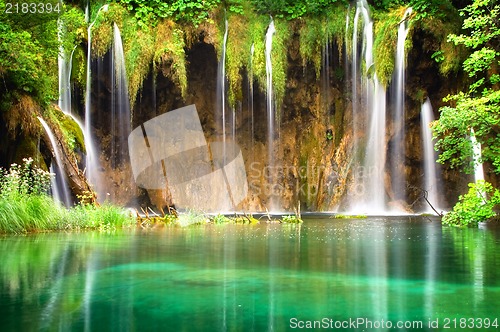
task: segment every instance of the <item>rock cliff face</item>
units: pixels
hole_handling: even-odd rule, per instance
[[[248,197],[235,208],[247,211],[283,210],[292,211],[300,205],[301,211],[341,211],[350,204],[353,181],[352,159],[361,151],[355,151],[353,145],[351,93],[348,88],[350,84],[346,71],[349,65],[345,50],[334,42],[329,43],[328,66],[323,66],[319,77],[312,64],[305,64],[300,55],[298,36],[296,31],[289,41],[287,58],[288,62],[285,96],[280,108],[276,112],[276,124],[272,154],[273,166],[269,167],[268,131],[265,88],[256,81],[249,87],[247,69],[241,69],[243,95],[233,107],[235,141],[242,151],[245,164],[249,191]],[[406,198],[404,202],[393,202],[390,168],[391,154],[387,157],[385,177],[385,190],[389,204],[416,211],[423,210],[425,203],[422,198],[423,178],[423,159],[420,114],[421,104],[428,96],[433,104],[436,119],[444,96],[460,88],[461,77],[452,75],[446,79],[440,76],[437,66],[432,60],[421,35],[417,31],[413,33],[413,47],[408,56],[405,113],[406,137],[402,169],[406,183]],[[196,104],[207,142],[221,141],[220,119],[216,118],[218,60],[215,46],[205,41],[200,33],[200,39],[186,50],[188,66],[188,90],[186,99],[182,98],[181,92],[169,76],[167,67],[151,72],[145,81],[132,111],[131,130],[158,115],[189,104]],[[95,73],[93,85],[93,108],[96,132],[102,149],[101,164],[110,198],[119,204],[130,205],[156,206],[161,209],[174,204],[167,189],[146,191],[135,186],[129,162],[112,165],[113,158],[108,142],[113,138],[108,129],[110,120],[105,108],[109,103],[110,81],[104,73],[109,70],[109,64],[105,61],[94,62]],[[468,179],[454,171],[442,167],[441,187],[444,200],[440,207],[450,207],[455,201],[449,201],[465,190]],[[391,117],[387,116],[387,133],[386,141],[389,151],[395,137],[391,131]],[[231,110],[227,121],[233,121]],[[388,115],[392,110],[388,107]]]

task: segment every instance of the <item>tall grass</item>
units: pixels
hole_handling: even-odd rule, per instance
[[[133,218],[121,208],[107,204],[100,206],[96,206],[88,204],[76,206],[70,209],[65,208],[46,194],[50,183],[51,174],[35,166],[32,159],[25,159],[23,165],[12,164],[8,172],[0,168],[0,233],[22,233],[39,231],[58,230],[94,229],[109,230],[128,225],[133,223]]]

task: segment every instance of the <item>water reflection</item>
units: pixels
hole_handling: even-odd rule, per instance
[[[213,225],[185,228],[174,227],[152,232],[128,231],[110,235],[94,233],[68,234],[44,234],[20,237],[4,237],[0,239],[0,311],[0,327],[2,331],[37,330],[82,330],[86,331],[113,330],[221,330],[280,331],[290,328],[290,319],[307,320],[346,320],[360,317],[372,320],[421,320],[426,328],[430,319],[450,317],[493,317],[500,303],[500,245],[498,229],[461,229],[442,228],[436,221],[430,222],[417,218],[371,219],[364,220],[336,220],[328,219],[308,220],[302,225]]]

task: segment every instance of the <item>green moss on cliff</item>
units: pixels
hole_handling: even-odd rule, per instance
[[[229,83],[229,90],[228,96],[230,104],[234,107],[237,101],[238,100],[242,100],[242,71],[246,68],[250,68],[252,60],[251,57],[252,56],[251,51],[255,36],[249,31],[257,24],[255,15],[248,10],[248,14],[244,15],[233,14],[228,16],[228,38],[226,58],[226,73]]]
[[[172,79],[180,88],[183,97],[186,97],[187,87],[187,82],[186,61],[184,48],[185,48],[184,34],[181,28],[177,24],[172,21],[164,21],[159,23],[156,29],[156,38],[154,46],[154,54],[153,58],[157,70],[162,70],[163,74],[172,78]]]
[[[259,85],[263,92],[267,89],[267,77],[265,53],[266,49],[265,42],[266,35],[270,22],[270,18],[265,16],[257,15],[250,11],[244,17],[240,15],[230,15],[228,20],[229,24],[226,60],[226,75],[229,81],[229,99],[231,104],[234,105],[238,99],[242,99],[241,84],[241,75],[243,68],[252,68],[252,72]],[[274,96],[278,110],[282,102],[285,92],[286,86],[286,77],[288,66],[287,55],[288,43],[290,36],[290,22],[283,20],[274,20],[274,23],[276,31],[273,37],[271,56],[273,74],[272,76]]]
[[[434,40],[428,40],[426,47],[431,48],[434,52],[432,56],[433,60],[439,64],[440,73],[444,76],[457,71],[461,69],[461,64],[465,58],[465,53],[463,48],[455,45],[447,40],[448,35],[452,33],[459,33],[460,20],[457,12],[450,12],[449,15],[448,20],[443,20],[439,18],[429,17],[421,20],[419,27],[425,32],[431,34],[434,38]]]
[[[174,22],[167,20],[162,20],[153,25],[140,24],[125,8],[117,4],[109,4],[107,11],[101,11],[97,17],[92,32],[92,56],[101,57],[110,51],[113,38],[113,25],[116,24],[120,30],[125,55],[126,69],[128,80],[128,89],[131,107],[134,105],[139,92],[154,63],[155,70],[159,70],[166,76],[170,77],[179,87],[184,98],[187,90],[187,81],[185,51],[185,36],[184,29]]]
[[[80,88],[84,90],[86,86],[86,66],[87,68],[86,54],[84,50],[81,46],[77,46],[72,53],[71,78],[72,82],[76,82]]]
[[[395,66],[395,60],[397,45],[398,29],[407,8],[405,7],[399,7],[387,12],[380,12],[376,14],[375,32],[374,30],[375,38],[373,47],[374,51],[374,55],[375,71],[380,83],[385,86],[389,85]],[[405,49],[408,50],[411,46],[411,38],[406,38],[405,43]],[[406,19],[408,19],[411,25],[411,17]]]
[[[345,20],[347,11],[344,6],[335,5],[323,15],[301,19],[301,25],[299,31],[300,52],[304,67],[309,62],[313,63],[318,79],[321,71],[323,49],[326,42],[330,43],[335,40],[339,48],[339,53],[342,54],[346,29]]]
[[[128,79],[128,88],[131,107],[134,105],[139,91],[142,87],[143,83],[147,76],[153,63],[155,51],[155,36],[151,28],[144,28],[136,31],[135,33],[124,40],[124,48],[126,63],[126,68]]]

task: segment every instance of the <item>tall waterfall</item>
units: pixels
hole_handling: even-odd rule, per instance
[[[223,39],[222,51],[219,63],[217,82],[217,96],[218,106],[216,112],[220,112],[219,116],[216,116],[217,119],[222,119],[221,127],[222,129],[223,155],[224,161],[226,158],[226,135],[227,137],[226,128],[226,64],[226,53],[228,33],[228,21],[229,20],[225,19],[225,29]]]
[[[76,46],[73,49],[68,60],[63,46],[63,42],[66,33],[66,29],[62,21],[59,18],[58,23],[58,39],[59,43],[58,66],[58,73],[59,93],[58,106],[64,113],[71,114],[71,81],[72,59]]]
[[[424,190],[426,190],[428,194],[428,200],[435,208],[439,208],[440,199],[440,195],[438,183],[438,175],[437,154],[434,149],[434,145],[432,141],[432,132],[429,124],[434,121],[434,118],[432,110],[432,106],[428,98],[422,105],[421,110],[421,127],[423,143],[424,173]],[[428,212],[433,210],[429,207],[427,208]]]
[[[372,108],[371,121],[364,165],[365,174],[364,181],[366,191],[364,204],[366,213],[387,213],[384,180],[384,172],[386,157],[386,143],[385,139],[386,133],[386,92],[384,87],[380,84],[375,75],[373,84],[375,88],[374,97]]]
[[[66,114],[72,116],[72,102],[71,79],[73,56],[77,46],[75,45],[68,58],[63,46],[63,42],[66,37],[67,31],[66,27],[60,18],[58,21],[58,39],[59,43],[58,64],[58,85],[59,91],[58,105],[61,110]]]
[[[265,42],[266,79],[267,95],[267,107],[268,129],[268,166],[271,171],[269,175],[271,192],[270,208],[274,208],[274,186],[275,182],[274,169],[274,148],[273,150],[274,142],[274,123],[275,113],[273,89],[273,81],[272,77],[273,73],[272,60],[271,56],[273,37],[276,31],[272,17],[266,33]]]
[[[398,30],[396,58],[395,64],[394,83],[393,87],[395,99],[394,106],[393,122],[394,134],[391,152],[391,172],[392,188],[395,199],[405,199],[405,123],[405,61],[406,57],[405,50],[405,43],[409,28],[407,17],[413,12],[410,6],[404,14]]]
[[[93,187],[99,197],[103,197],[104,193],[98,173],[99,166],[100,164],[97,151],[95,145],[92,130],[91,107],[91,54],[92,28],[95,22],[95,19],[89,26],[87,31],[88,35],[87,62],[86,82],[85,103],[85,134],[84,134],[86,149],[86,175],[87,179]],[[96,20],[101,10],[107,11],[108,5],[103,5],[98,11],[96,15]]]
[[[111,126],[112,137],[111,146],[112,165],[114,168],[128,159],[127,149],[127,142],[130,131],[131,116],[130,107],[130,103],[128,95],[128,84],[125,64],[125,60],[121,35],[119,29],[115,22],[114,27],[113,62],[112,77],[113,88],[111,102],[112,102]]]
[[[255,146],[255,133],[254,104],[254,98],[253,83],[254,79],[253,75],[253,59],[255,48],[254,44],[252,44],[250,51],[250,55],[248,81],[248,109],[250,110],[251,118],[251,126],[250,130],[251,136],[251,149],[253,150]]]
[[[69,188],[63,165],[62,159],[57,146],[57,141],[51,129],[48,125],[43,118],[39,117],[38,118],[42,125],[49,138],[54,154],[56,161],[57,169],[54,173],[60,178],[53,178],[52,182],[52,186],[53,194],[54,198],[59,200],[67,207],[71,206],[72,202]],[[51,173],[53,169],[53,165],[51,165]]]
[[[353,24],[352,57],[352,98],[353,118],[354,150],[357,155],[355,162],[354,177],[354,195],[358,196],[351,203],[351,210],[371,214],[386,213],[386,207],[384,179],[384,172],[386,156],[386,144],[385,140],[386,132],[386,92],[384,87],[379,83],[376,74],[368,75],[368,72],[373,72],[373,22],[370,17],[370,12],[366,0],[358,0]],[[359,52],[358,29],[360,25],[363,29],[361,36],[361,53]],[[365,72],[361,73],[361,63],[358,58],[360,54],[365,66]],[[364,137],[367,127],[369,133]],[[358,151],[364,148],[364,154]]]
[[[68,114],[72,114],[71,74],[72,68],[72,59],[76,46],[71,53],[69,58],[67,61],[62,49],[58,59],[59,75],[59,95],[58,106],[64,113]]]

